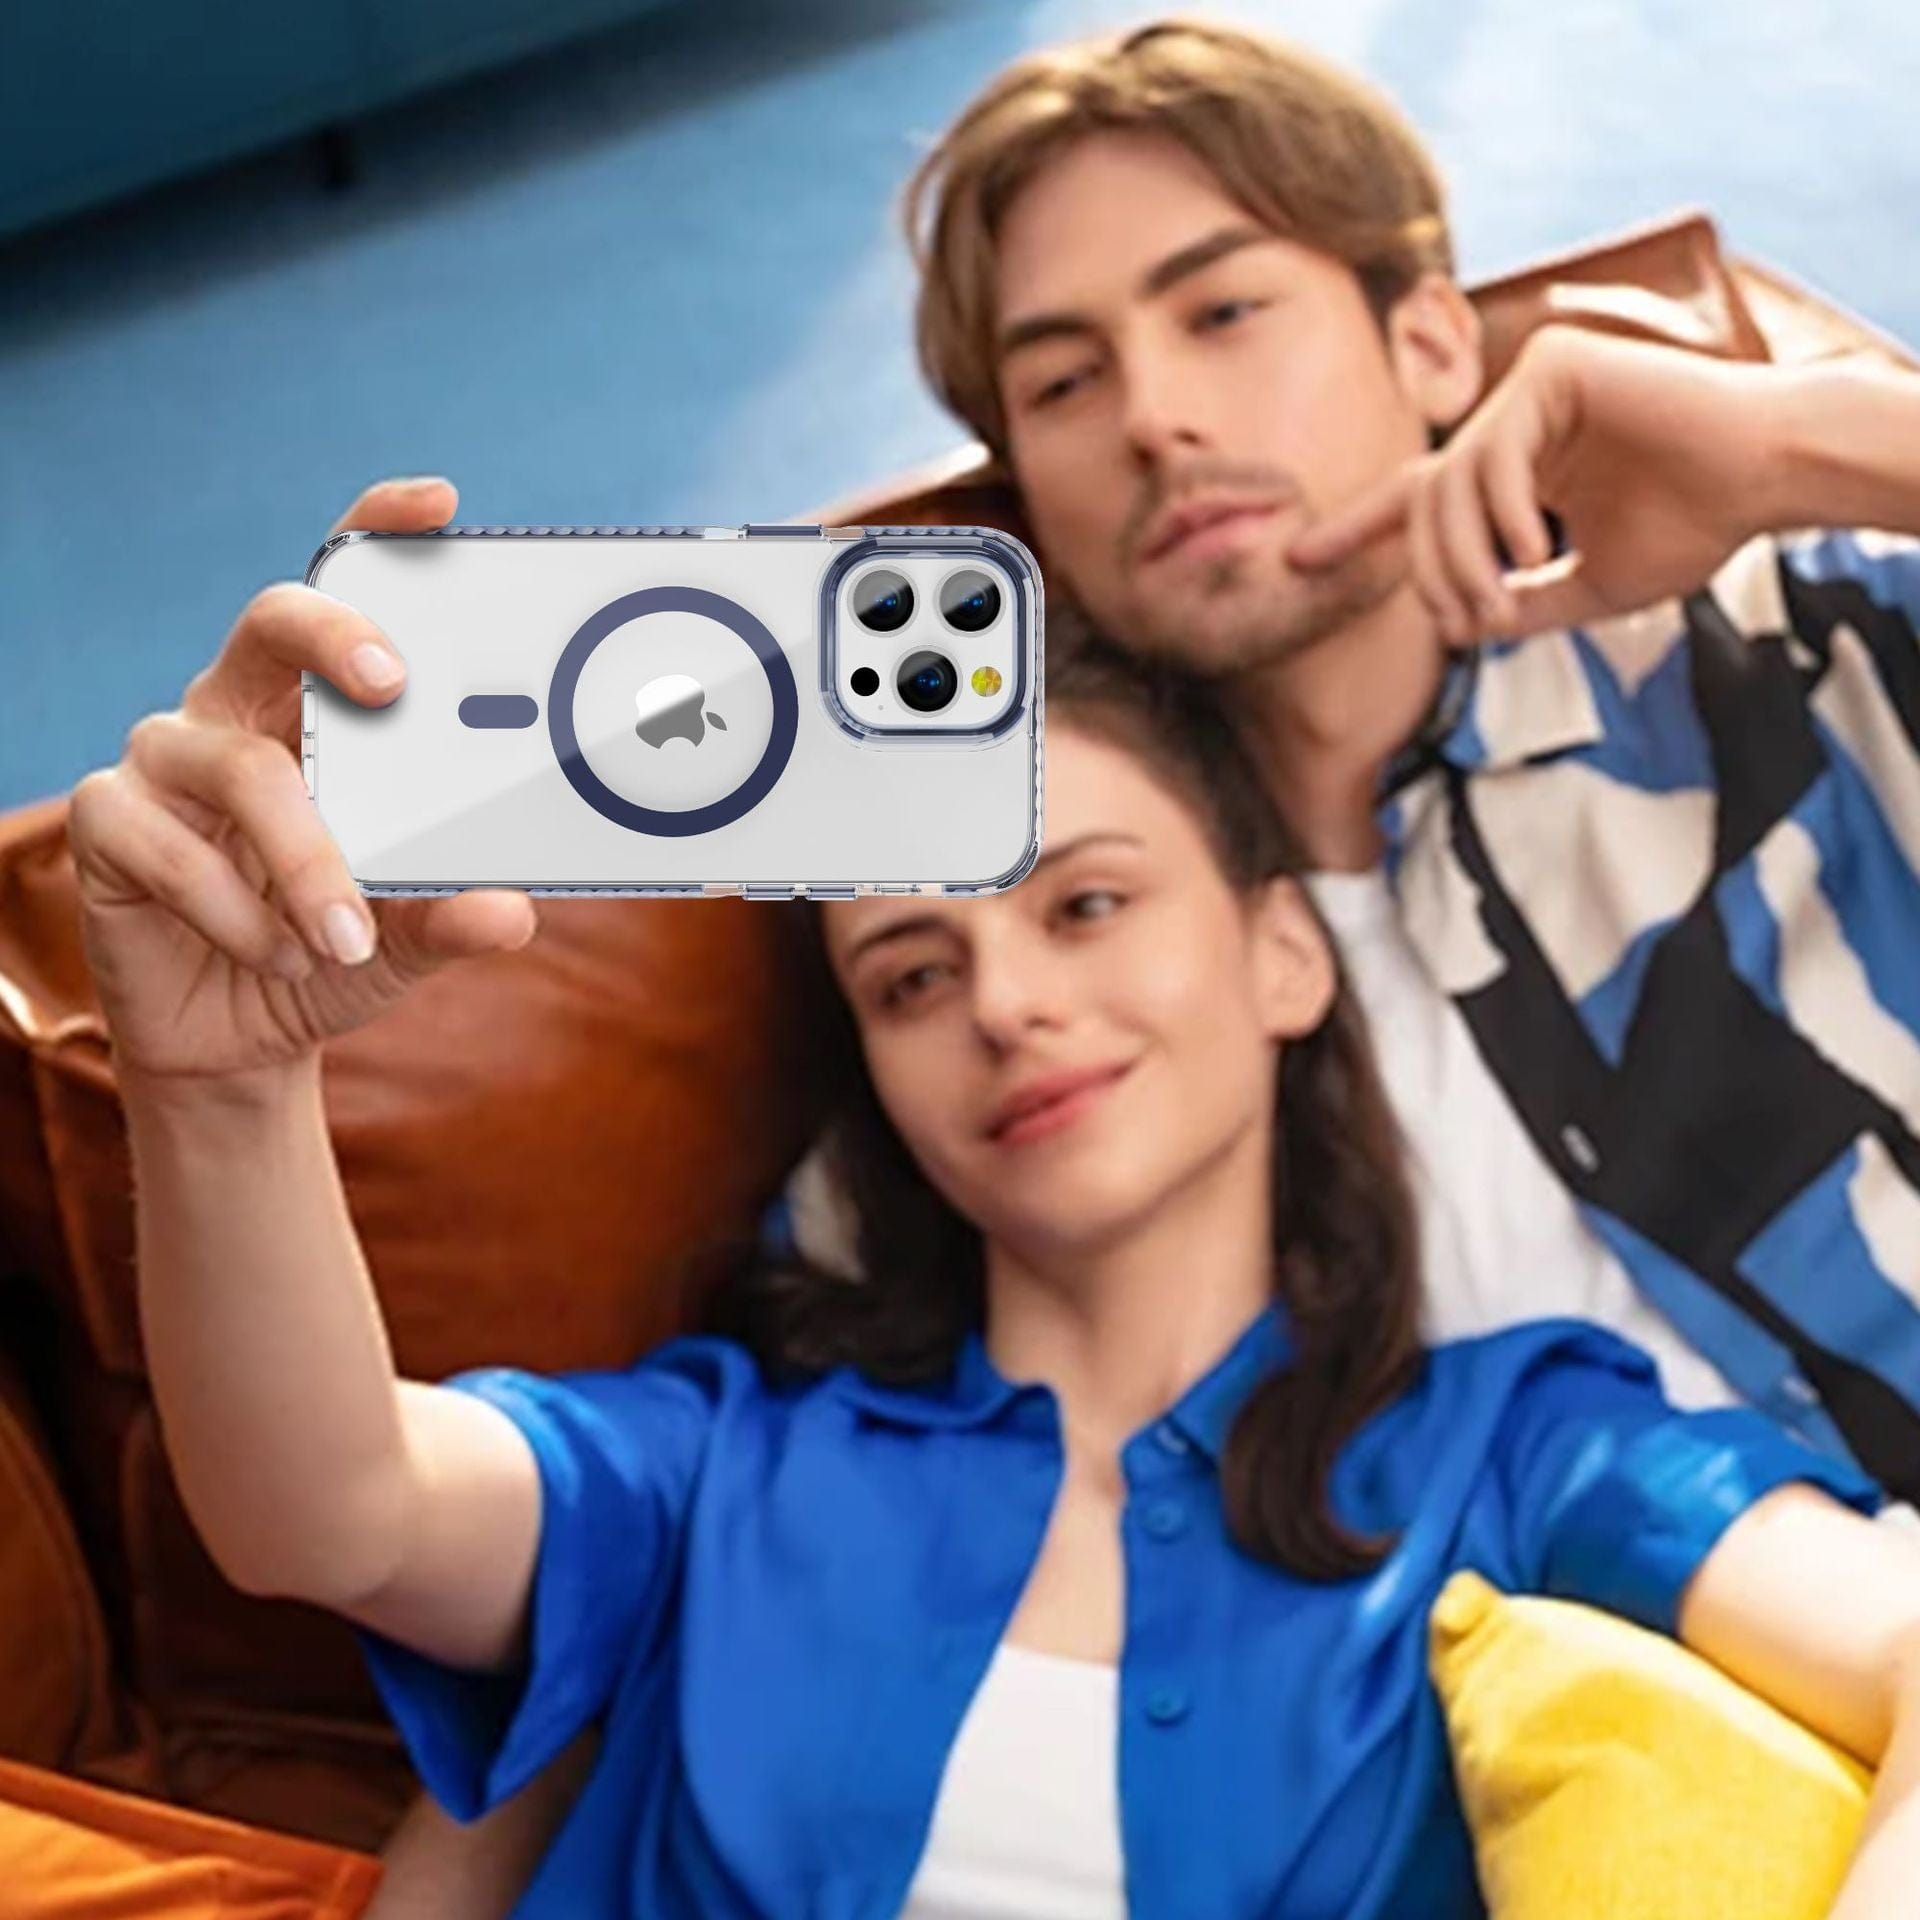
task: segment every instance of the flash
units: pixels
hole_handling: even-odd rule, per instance
[[[976,669],[972,675],[970,684],[976,693],[983,696],[990,696],[1001,690],[1002,678],[999,671],[989,666],[983,666]]]

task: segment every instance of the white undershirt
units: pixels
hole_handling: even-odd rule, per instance
[[[1423,1266],[1423,1334],[1429,1345],[1490,1332],[1527,1320],[1568,1315],[1591,1319],[1646,1349],[1658,1364],[1666,1396],[1679,1407],[1696,1408],[1736,1403],[1740,1395],[1636,1287],[1623,1266],[1591,1228],[1532,1140],[1479,1052],[1464,1017],[1432,980],[1410,943],[1384,872],[1310,875],[1308,887],[1336,941],[1373,1038],[1376,1060],[1404,1140],[1419,1216]]]
[[[1118,1668],[1114,1665],[1040,1652],[1002,1640],[968,1709],[947,1760],[925,1850],[899,1920],[1122,1920],[1127,1911],[1118,1799]]]

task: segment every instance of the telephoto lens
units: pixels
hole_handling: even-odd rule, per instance
[[[958,688],[958,676],[953,662],[945,656],[930,650],[921,650],[908,655],[896,673],[896,689],[903,704],[920,714],[941,711],[953,700]]]

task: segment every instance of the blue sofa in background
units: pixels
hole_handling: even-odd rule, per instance
[[[123,0],[16,0],[0,9],[0,237],[351,118],[418,92],[662,7],[664,0],[262,0],[192,0],[139,5]]]

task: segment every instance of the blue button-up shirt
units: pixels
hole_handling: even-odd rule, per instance
[[[674,1340],[629,1370],[545,1379],[501,1368],[457,1379],[515,1419],[537,1456],[544,1502],[526,1671],[509,1677],[458,1673],[369,1635],[374,1674],[431,1791],[464,1818],[515,1792],[591,1720],[605,1723],[599,1761],[517,1914],[655,1920],[765,1916],[882,1920],[898,1913],[922,1854],[949,1748],[1037,1558],[1064,1468],[1058,1406],[1050,1387],[1003,1378],[974,1335],[937,1385],[884,1387],[847,1368],[775,1391],[741,1346],[702,1335]],[[1577,1596],[1670,1631],[1683,1585],[1727,1523],[1773,1485],[1807,1478],[1868,1509],[1876,1491],[1855,1469],[1807,1450],[1751,1410],[1674,1413],[1639,1350],[1581,1322],[1543,1322],[1433,1350],[1413,1388],[1362,1428],[1335,1463],[1333,1500],[1350,1525],[1400,1535],[1391,1557],[1366,1577],[1315,1584],[1243,1553],[1226,1534],[1217,1472],[1234,1414],[1253,1385],[1289,1355],[1279,1308],[1260,1313],[1211,1370],[1124,1447],[1125,1644],[1119,1672],[1118,1790],[1129,1911],[1144,1920],[1480,1915],[1482,1906],[1426,1659],[1428,1608],[1452,1571],[1472,1566],[1503,1588]]]

